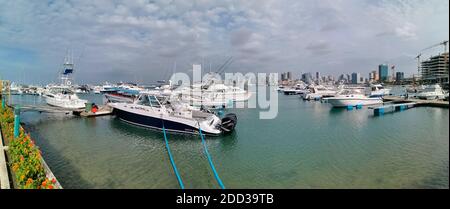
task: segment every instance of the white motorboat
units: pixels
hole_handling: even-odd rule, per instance
[[[10,94],[13,95],[19,95],[23,94],[23,92],[20,85],[17,85],[17,84],[13,82],[10,87]]]
[[[197,110],[188,106],[178,105],[172,105],[168,98],[160,97],[156,95],[146,94],[145,93],[140,95],[138,99],[133,104],[125,103],[113,103],[109,104],[113,109],[118,118],[126,122],[136,125],[148,128],[159,130],[165,129],[170,132],[192,134],[199,134],[200,127],[203,134],[215,136],[226,133],[230,133],[234,130],[237,120],[236,114],[227,114],[222,120],[214,114]]]
[[[72,90],[72,80],[71,76],[74,71],[74,65],[72,60],[67,56],[63,65],[63,69],[60,76],[61,84],[53,86],[48,86],[48,90],[44,92],[43,96],[45,99],[47,104],[49,105],[67,109],[79,109],[85,107],[86,100],[79,99],[77,95]]]
[[[370,93],[370,97],[382,97],[390,94],[391,89],[387,88],[386,88],[380,84],[374,84],[370,86],[371,91]]]
[[[286,95],[295,95],[300,94],[306,90],[304,89],[302,89],[298,87],[290,87],[292,88],[287,88],[283,90],[283,93]]]
[[[104,94],[104,103],[133,103],[137,96],[132,94],[128,94],[121,92],[112,92]]]
[[[406,89],[406,97],[409,98],[417,98],[417,95],[422,92],[425,88],[425,85],[421,85],[417,86],[413,86]]]
[[[420,93],[416,94],[416,97],[420,99],[430,100],[437,99],[443,99],[445,98],[445,94],[443,90],[439,84],[435,84],[433,85],[427,85]]]
[[[325,101],[329,103],[334,107],[339,107],[356,106],[360,105],[362,106],[371,105],[382,104],[383,102],[382,98],[378,97],[368,97],[364,95],[360,89],[343,89],[343,90],[336,95],[337,96],[326,98],[324,98]]]
[[[278,86],[276,90],[279,92],[283,92],[285,88],[286,87],[279,85],[281,86]]]
[[[45,99],[47,104],[53,106],[68,109],[80,109],[85,107],[85,104],[89,101],[85,100],[79,99],[77,95],[69,88],[66,86],[52,86],[42,95]]]
[[[319,85],[320,86],[315,86],[309,89],[310,93],[307,93],[303,95],[303,99],[308,100],[315,100],[324,98],[333,97],[336,95],[337,91],[331,88]]]
[[[214,84],[205,86],[197,84],[195,84],[191,87],[182,87],[170,93],[172,99],[181,101],[198,106],[202,106],[210,108],[224,108],[229,107],[231,103],[238,102],[242,102],[246,101],[251,97],[251,93],[238,87],[231,86],[227,86],[223,84]],[[165,95],[163,90],[162,94]]]

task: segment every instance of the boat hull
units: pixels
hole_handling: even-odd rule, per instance
[[[198,127],[194,124],[190,124],[171,120],[167,117],[162,119],[163,118],[148,116],[144,115],[122,110],[118,108],[114,108],[114,114],[120,119],[125,122],[138,126],[146,128],[158,130],[162,130],[163,124],[166,131],[175,133],[190,134],[199,134]],[[221,133],[212,133],[202,129],[202,133],[206,135],[216,136]]]
[[[74,100],[61,100],[49,97],[45,97],[46,102],[48,105],[62,108],[69,109],[80,109],[85,108],[85,106],[87,102],[86,100],[78,100],[80,99]]]
[[[326,98],[327,102],[331,104],[334,107],[340,107],[355,106],[360,105],[364,106],[371,105],[382,104],[382,102],[383,102],[381,98],[371,98],[361,99],[357,98],[353,99],[349,98],[342,99],[332,98]]]

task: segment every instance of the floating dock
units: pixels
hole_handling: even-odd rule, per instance
[[[46,105],[37,106],[29,105],[20,105],[20,112],[26,112],[33,111],[41,113],[62,113],[69,114],[72,112],[70,111],[72,110],[55,107],[50,106]],[[14,108],[17,106],[11,106]]]
[[[374,111],[374,115],[378,116],[389,112],[402,111],[412,108],[416,107],[417,103],[413,102],[408,102],[410,103],[406,103],[390,104],[377,106],[369,107],[369,109],[373,109]]]
[[[406,110],[411,108],[418,107],[432,107],[449,108],[449,103],[448,101],[436,100],[424,100],[413,98],[407,98],[395,96],[386,96],[383,98],[384,102],[383,105],[369,107],[369,109],[373,109],[375,114],[373,115],[378,116],[382,115],[386,113],[390,113],[398,111],[398,112]]]
[[[383,99],[384,101],[394,103],[410,103],[412,102],[417,104],[414,106],[436,107],[449,108],[449,101],[435,100],[423,100],[415,98],[407,98],[395,96],[387,96],[383,97]]]

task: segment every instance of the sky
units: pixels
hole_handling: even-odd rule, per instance
[[[403,71],[407,76],[417,72],[417,62],[415,58],[422,49],[449,39],[449,0],[443,0],[214,0],[110,0],[50,0],[46,1],[0,0],[0,77],[22,83],[39,84],[55,81],[68,50],[72,52],[75,65],[75,78],[78,83],[93,83],[125,81],[145,83],[168,78],[174,72],[189,72],[193,64],[203,64],[205,71],[218,69],[230,56],[233,60],[225,72],[283,72],[290,71],[297,77],[306,72],[319,72],[323,75],[339,75],[343,73],[360,72],[365,77],[380,64],[385,63],[396,66],[396,71]],[[425,58],[442,51],[443,46],[423,52]]]

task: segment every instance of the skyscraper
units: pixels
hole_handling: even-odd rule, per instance
[[[396,72],[396,82],[399,82],[404,79],[404,73],[402,72]]]
[[[372,82],[375,81],[375,76],[374,72],[370,72],[369,75],[368,81]]]
[[[292,73],[291,72],[287,72],[287,80],[293,80]]]
[[[378,81],[379,79],[379,73],[375,70],[371,72],[374,74],[374,81]]]
[[[360,73],[352,73],[351,75],[352,79],[351,80],[352,84],[358,84],[363,82],[362,78]]]
[[[384,64],[380,64],[382,65],[379,65],[378,69],[379,73],[379,80],[382,81],[388,81],[389,77],[389,72],[388,65]]]

